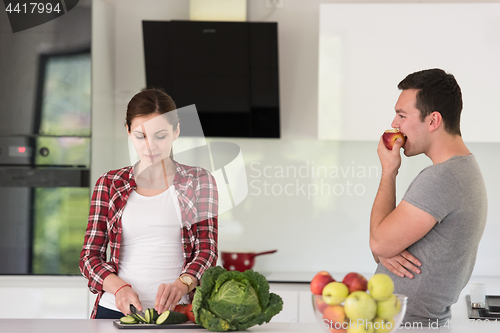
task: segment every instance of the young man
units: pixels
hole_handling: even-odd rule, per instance
[[[385,273],[392,277],[395,285],[395,292],[408,296],[407,310],[404,322],[419,323],[423,326],[434,325],[445,325],[451,317],[450,306],[457,301],[460,293],[467,283],[474,267],[478,246],[485,227],[487,212],[486,190],[480,169],[475,159],[462,140],[460,129],[460,116],[462,108],[461,90],[454,77],[439,69],[428,69],[408,75],[397,87],[402,90],[395,107],[396,114],[391,127],[398,128],[406,137],[405,144],[398,138],[392,150],[387,149],[381,139],[377,150],[382,167],[381,182],[372,208],[370,224],[370,246],[378,266],[376,273]],[[401,162],[400,147],[404,149],[404,154],[409,157],[424,153],[434,164],[421,171],[408,188],[401,202],[396,207],[395,183]]]

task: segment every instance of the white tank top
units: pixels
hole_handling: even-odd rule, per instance
[[[180,275],[183,263],[183,252],[181,238],[181,214],[174,186],[170,186],[167,190],[156,196],[143,196],[133,191],[129,197],[122,215],[122,235],[120,248],[119,269],[118,276],[132,286],[134,290],[138,295],[144,309],[153,308],[158,288],[161,283],[173,283]],[[105,291],[98,305],[118,311],[115,305],[115,296]],[[187,304],[187,295],[180,301]]]

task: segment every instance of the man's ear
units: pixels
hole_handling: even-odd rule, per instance
[[[445,125],[443,123],[442,115],[439,112],[435,111],[429,115],[427,120],[428,122],[429,127],[429,131],[434,131],[440,127],[441,125]]]

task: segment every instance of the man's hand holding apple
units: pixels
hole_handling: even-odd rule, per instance
[[[401,159],[400,150],[404,144],[403,140],[399,138],[394,142],[394,145],[391,150],[387,148],[382,137],[381,136],[377,150],[378,155],[381,163],[382,169],[382,174],[397,175],[399,169],[401,165]]]

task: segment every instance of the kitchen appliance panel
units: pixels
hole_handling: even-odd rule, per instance
[[[91,54],[90,50],[91,32],[91,2],[75,4],[75,8],[54,20],[19,33],[12,33],[6,21],[0,19],[0,87],[0,98],[3,108],[0,114],[0,234],[0,274],[80,274],[78,267],[79,253],[84,236],[90,197],[89,181],[91,128]],[[71,258],[67,264],[67,257]]]
[[[143,33],[146,82],[148,87],[160,87],[170,94],[179,108],[195,104],[205,137],[247,137],[280,138],[278,52],[278,27],[276,22],[226,22],[182,21],[143,21]],[[188,136],[197,134],[183,132]]]
[[[0,187],[0,200],[3,202],[0,206],[0,254],[0,274],[28,274],[31,261],[31,239],[30,224],[25,222],[31,220],[32,209],[22,209],[22,207],[31,207],[32,197],[32,192],[30,188],[10,187]],[[0,177],[0,184],[4,183]]]

